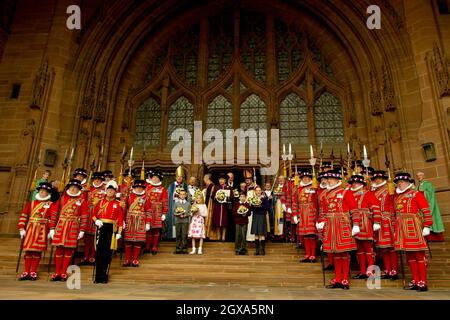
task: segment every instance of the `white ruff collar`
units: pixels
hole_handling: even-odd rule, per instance
[[[301,181],[300,180],[300,185],[301,187],[305,187],[311,185],[312,185],[312,181],[310,181],[310,182],[306,184]]]
[[[146,179],[146,182],[153,186],[159,186],[163,183],[160,181],[161,182],[154,184],[156,183],[154,183],[150,180]]]
[[[332,186],[327,186],[327,190],[331,190],[335,189],[340,186],[342,185],[342,181],[339,181],[336,185]]]
[[[327,189],[327,184],[325,183],[321,183],[320,186],[321,189]]]
[[[70,190],[66,190],[66,194],[71,197],[77,197],[81,195],[81,190],[79,190],[76,194],[72,194],[68,191]]]
[[[401,191],[397,186],[396,191],[397,194],[401,194],[405,192],[414,186],[412,185],[414,184],[410,183],[411,184],[402,191]]]
[[[387,182],[385,179],[382,183],[378,184],[372,183],[372,187],[374,188],[378,188],[384,186]]]
[[[39,194],[36,194],[35,198],[37,199],[35,200],[42,201],[48,201],[51,197],[51,195],[50,194],[43,198],[41,198]]]
[[[144,189],[141,193],[137,193],[134,188],[132,191],[132,192],[137,195],[140,196],[144,195],[145,194],[145,190]]]
[[[363,185],[361,185],[355,188],[352,187],[351,189],[350,187],[351,191],[356,192],[354,191],[358,191],[363,187],[365,186]]]
[[[81,183],[82,185],[86,184],[86,178],[82,180]]]
[[[97,186],[94,182],[92,185],[96,188],[99,188],[104,184],[106,183],[102,182],[98,185]]]

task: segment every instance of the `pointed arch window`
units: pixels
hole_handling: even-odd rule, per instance
[[[315,133],[317,141],[322,141],[329,144],[338,143],[343,143],[344,141],[343,117],[341,104],[338,98],[337,98],[332,94],[325,90],[315,101],[314,106]]]
[[[240,128],[245,130],[252,128],[256,130],[259,129],[266,129],[267,125],[267,110],[266,105],[260,97],[255,94],[251,94],[241,105],[240,116]]]
[[[153,98],[149,98],[143,103],[138,107],[136,115],[136,135],[135,139],[137,145],[138,144],[149,146],[158,146],[160,143],[161,114],[161,107],[158,101]]]
[[[179,129],[185,129],[189,131],[192,137],[193,132],[194,112],[194,106],[186,97],[182,96],[175,101],[169,108],[168,129],[168,138],[167,136],[168,145],[173,145],[178,142],[171,142],[171,135],[174,130]]]
[[[282,143],[308,144],[308,119],[306,102],[295,93],[291,93],[281,102],[280,109],[280,126],[281,130],[280,134]]]

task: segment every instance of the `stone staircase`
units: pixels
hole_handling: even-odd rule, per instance
[[[316,263],[299,263],[299,259],[303,257],[304,249],[297,249],[295,245],[283,243],[266,243],[266,256],[253,256],[254,249],[251,243],[249,247],[250,255],[246,256],[235,256],[233,243],[207,242],[204,246],[204,255],[177,255],[173,254],[175,243],[171,242],[161,242],[160,253],[154,256],[146,253],[141,260],[141,265],[137,268],[125,268],[120,265],[120,253],[115,253],[110,270],[110,283],[131,284],[145,282],[155,284],[168,284],[229,285],[227,286],[240,285],[278,287],[319,288],[323,286],[323,278],[320,260]],[[450,247],[445,243],[431,243],[433,257],[429,267],[429,287],[446,289],[450,288]],[[15,270],[20,242],[19,239],[3,238],[0,245],[0,282],[4,279],[10,280],[15,277]],[[45,280],[47,276],[47,267],[50,250],[49,248],[39,270],[39,277]],[[92,266],[82,266],[82,281],[90,282],[92,278]],[[381,280],[382,287],[401,287],[403,282],[400,278],[399,281]],[[351,280],[351,287],[365,287],[367,283],[363,280]],[[331,271],[326,271],[326,278],[327,283],[335,274]],[[23,271],[23,258],[19,271]],[[407,272],[406,278],[409,282],[410,277]],[[353,276],[358,271],[352,270]]]

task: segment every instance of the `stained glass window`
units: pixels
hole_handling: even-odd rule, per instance
[[[136,135],[135,140],[137,144],[149,146],[158,146],[160,142],[161,110],[160,105],[155,99],[151,98],[146,100],[142,105],[138,107],[136,117]]]
[[[207,129],[212,128],[219,129],[224,135],[226,129],[233,129],[232,116],[232,106],[230,102],[226,98],[220,95],[213,100],[211,102],[208,106],[207,117]]]
[[[177,72],[186,83],[191,86],[195,86],[197,82],[197,61],[199,36],[198,29],[198,25],[190,29],[180,36],[175,38],[172,42],[173,54],[173,64]]]
[[[247,70],[259,81],[264,82],[266,78],[266,19],[265,15],[259,15],[244,13],[241,15],[240,38],[240,42],[241,60]]]
[[[291,93],[281,102],[280,109],[280,135],[282,143],[308,144],[308,126],[307,107],[305,101],[295,94]]]
[[[256,94],[252,94],[241,104],[240,117],[240,128],[245,130],[251,128],[256,129],[266,129],[267,125],[267,109],[265,103]]]
[[[227,12],[221,16],[210,18],[210,27],[208,48],[209,52],[208,63],[208,82],[217,80],[224,70],[225,71],[230,64],[232,59],[234,43],[233,44],[234,36],[234,27],[233,15],[231,12]]]
[[[194,107],[188,99],[184,97],[180,97],[170,106],[168,124],[168,136],[167,140],[169,146],[178,143],[171,141],[171,136],[172,132],[176,129],[185,129],[189,131],[192,137],[193,131],[194,111]]]
[[[315,132],[317,141],[322,141],[325,143],[343,143],[344,141],[343,118],[341,105],[339,100],[335,96],[328,92],[324,92],[316,100],[314,104],[314,115],[316,132]]]
[[[302,47],[302,33],[291,26],[287,26],[284,22],[277,20],[276,23],[276,46],[278,74],[278,80],[281,82],[286,80],[289,76],[291,74],[297,70],[303,58]]]

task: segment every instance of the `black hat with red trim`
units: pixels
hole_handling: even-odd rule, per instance
[[[132,187],[133,188],[139,187],[146,188],[146,184],[145,180],[135,179],[137,180],[134,180]]]
[[[81,189],[83,188],[80,180],[76,179],[70,179],[68,185],[67,183],[67,188],[71,187],[69,186],[74,186],[78,188],[79,190],[83,190]]]
[[[398,183],[397,182],[402,180],[407,181],[412,183],[414,180],[412,179],[410,174],[406,172],[397,172],[394,179],[394,183]]]
[[[336,169],[332,169],[334,170],[327,171],[325,174],[325,177],[328,178],[332,178],[340,180],[342,179],[341,171]]]
[[[371,179],[372,181],[376,179],[377,178],[381,178],[385,180],[388,180],[389,177],[388,176],[386,172],[387,171],[379,170],[375,170],[372,175]]]
[[[113,178],[114,176],[114,175],[111,170],[105,170],[104,172],[103,170],[103,175],[105,179],[108,178]]]
[[[53,191],[52,190],[52,185],[50,183],[46,182],[41,182],[37,188],[36,187],[37,191],[38,191],[42,189],[47,190],[49,192]]]
[[[82,175],[85,179],[88,175],[86,169],[82,168],[78,168],[74,171],[73,176],[74,177],[78,176],[76,175]]]
[[[360,183],[366,185],[366,182],[364,176],[359,174],[355,174],[357,175],[352,175],[349,180],[348,182],[349,184],[356,183]]]
[[[105,178],[102,172],[94,172],[92,175],[91,179],[94,180],[99,179],[103,181],[105,180]]]

